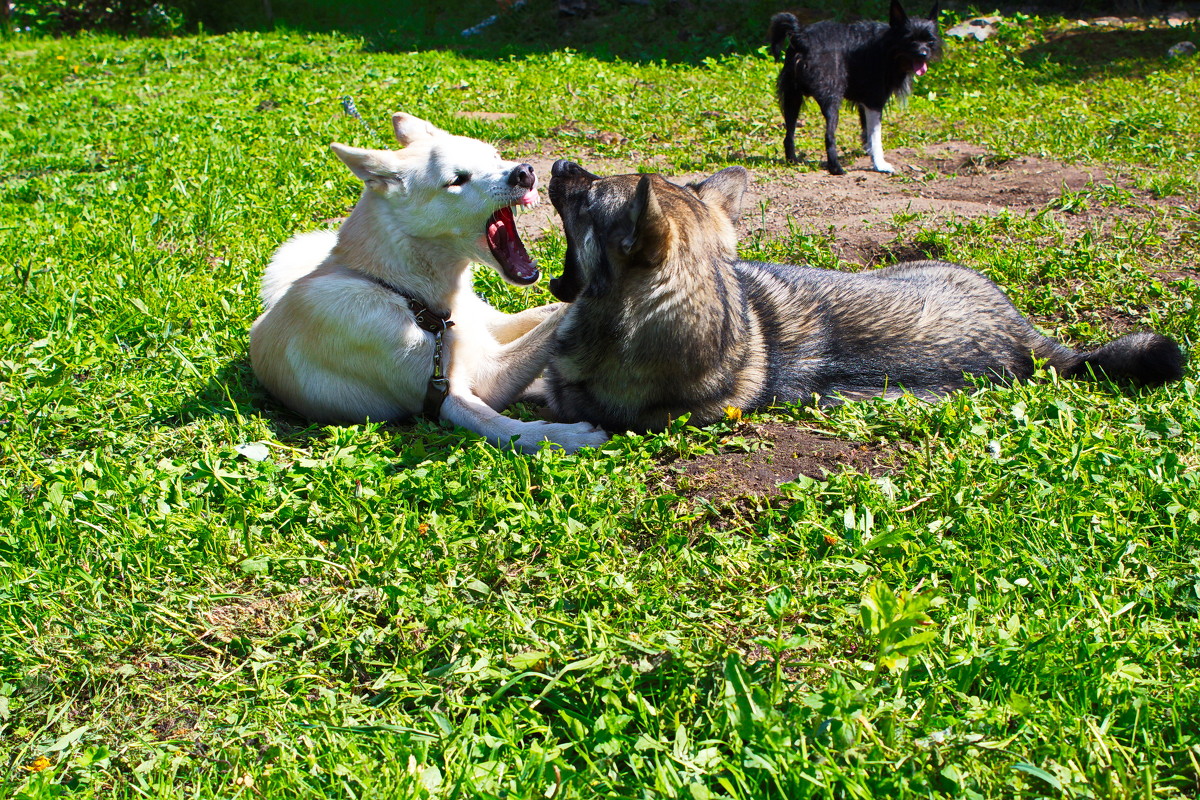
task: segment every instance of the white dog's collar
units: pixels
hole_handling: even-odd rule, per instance
[[[446,330],[455,324],[450,318],[449,310],[441,312],[435,311],[422,301],[393,285],[375,276],[361,273],[367,279],[405,299],[417,325],[423,329],[434,334],[435,342],[432,372],[427,385],[422,414],[434,422],[440,418],[440,409],[449,391],[449,382],[444,373],[442,356],[443,336]]]

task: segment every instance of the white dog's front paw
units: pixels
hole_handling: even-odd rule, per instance
[[[584,447],[599,447],[609,440],[610,436],[606,431],[589,423],[577,423],[564,427],[577,428],[580,432],[567,435],[561,443],[567,452],[574,452]]]
[[[598,447],[608,441],[609,436],[604,430],[585,422],[565,424],[540,421],[529,423],[535,429],[521,435],[513,444],[525,453],[536,453],[542,446],[542,442],[550,442],[568,453],[573,453],[584,447]]]
[[[896,172],[895,167],[885,160],[881,160],[874,163],[874,169],[877,171],[890,174]]]

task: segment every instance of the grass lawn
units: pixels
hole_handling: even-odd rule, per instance
[[[788,407],[699,430],[681,424],[658,436],[617,435],[601,450],[520,456],[431,423],[315,427],[273,405],[249,372],[246,343],[264,263],[284,238],[346,213],[361,187],[328,150],[329,141],[385,147],[389,112],[405,109],[455,132],[496,141],[507,156],[532,153],[682,172],[711,172],[737,162],[779,183],[798,171],[781,163],[782,125],[771,93],[776,67],[756,40],[775,6],[752,0],[725,9],[701,2],[680,17],[672,4],[617,5],[560,32],[551,13],[531,2],[469,41],[455,33],[495,9],[482,1],[365,30],[315,25],[150,38],[9,36],[0,47],[0,514],[0,797],[864,798],[953,797],[1183,798],[1200,796],[1200,406],[1194,369],[1178,384],[1143,392],[1055,380],[962,393],[943,403],[855,403],[829,411]],[[1080,28],[1072,18],[1020,16],[985,43],[955,41],[883,129],[888,152],[957,140],[986,149],[989,164],[1023,157],[1104,170],[1111,179],[1064,191],[1042,208],[944,220],[897,213],[895,240],[984,270],[1050,333],[1083,346],[1135,329],[1159,329],[1190,349],[1200,337],[1200,57],[1167,58],[1169,45],[1200,36],[1196,24]],[[761,431],[788,428],[854,443],[878,463],[789,478],[766,493],[743,491],[746,463],[785,457]],[[745,239],[743,255],[843,267],[824,235],[802,227]],[[481,273],[479,290],[505,310],[550,301],[544,286],[519,291]],[[553,232],[530,245],[548,274],[560,271],[564,240]],[[820,130],[810,108],[797,143],[815,153]],[[721,466],[703,482],[686,470],[706,458]],[[342,112],[350,95],[368,126]],[[920,196],[921,179],[891,177]],[[459,112],[510,112],[498,121]]]

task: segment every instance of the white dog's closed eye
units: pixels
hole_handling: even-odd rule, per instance
[[[472,175],[468,172],[463,171],[459,171],[453,179],[447,182],[446,188],[451,188],[460,187],[468,183],[472,179]]]

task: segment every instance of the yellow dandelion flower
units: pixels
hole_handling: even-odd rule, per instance
[[[53,765],[46,756],[42,755],[37,757],[34,761],[27,765],[26,765],[25,769],[31,772],[41,772]]]
[[[827,545],[832,546],[837,544],[841,541],[838,537],[832,534],[826,533],[824,536],[824,540]]]
[[[724,413],[727,420],[735,422],[739,422],[742,418],[743,413],[741,409],[731,406],[729,406],[724,409]]]

